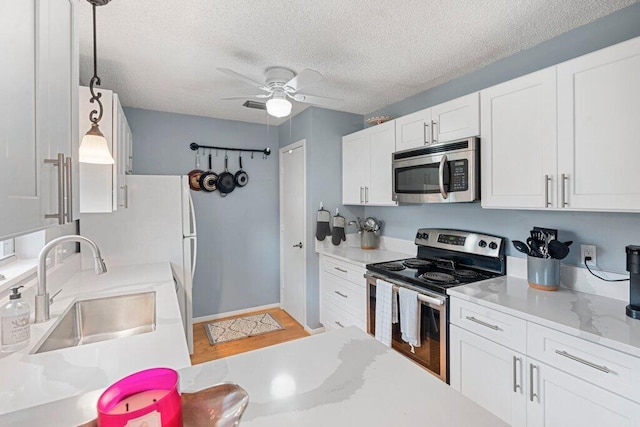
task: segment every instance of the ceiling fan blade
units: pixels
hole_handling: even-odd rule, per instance
[[[285,90],[290,89],[289,91],[294,92],[298,91],[302,88],[322,80],[322,76],[319,72],[309,69],[305,69],[297,75],[284,85]]]
[[[225,74],[230,77],[235,78],[244,82],[250,85],[258,88],[262,90],[269,90],[264,84],[256,81],[250,78],[236,72],[230,69],[218,67],[217,70]]]
[[[244,95],[219,98],[222,100],[230,100],[243,99],[262,98],[266,98],[270,97],[270,95],[264,94],[252,94],[250,95]]]
[[[320,96],[299,94],[296,94],[290,97],[299,102],[307,103],[322,106],[335,106],[335,105],[343,102],[345,100]]]

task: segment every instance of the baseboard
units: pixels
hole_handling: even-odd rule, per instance
[[[305,331],[309,333],[311,335],[319,334],[325,332],[325,327],[322,326],[317,328],[313,329],[305,325],[304,327]]]
[[[274,303],[276,304],[271,304],[233,311],[222,313],[206,316],[198,317],[193,319],[193,324],[198,323],[216,320],[227,317],[235,316],[253,312],[258,311],[271,309],[280,307],[280,303]]]

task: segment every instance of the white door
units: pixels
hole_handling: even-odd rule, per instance
[[[283,309],[302,325],[306,325],[306,273],[305,254],[306,250],[305,227],[305,205],[306,201],[305,188],[305,167],[304,140],[280,149],[280,187],[281,209],[281,305]]]
[[[364,198],[367,205],[390,205],[395,206],[392,195],[392,155],[395,150],[395,122],[388,122],[368,129],[370,133],[369,140],[370,158],[368,172],[369,179],[365,186]]]
[[[450,329],[450,383],[453,388],[513,426],[526,426],[526,404],[525,357],[507,348],[451,324]]]
[[[434,138],[433,143],[440,142],[445,142],[480,135],[480,116],[479,93],[476,92],[432,107],[432,122]]]
[[[399,151],[423,146],[432,142],[433,131],[431,127],[431,108],[421,110],[396,119],[395,121],[396,131],[396,150]]]
[[[549,366],[531,360],[526,369],[531,374],[533,387],[529,391],[534,397],[528,396],[527,417],[527,427],[571,426],[590,427],[630,427],[640,425],[640,405]]]
[[[557,146],[556,123],[556,81],[555,66],[504,83],[481,91],[481,163],[482,207],[500,208],[504,207],[523,208],[536,208],[557,207],[555,194]]]
[[[365,203],[365,188],[369,183],[369,166],[370,162],[369,141],[369,135],[367,129],[353,134],[343,137],[342,164],[343,204],[348,205],[359,205]]]
[[[636,167],[640,154],[640,37],[558,65],[558,174],[565,174],[565,181],[559,183],[561,199],[565,193],[564,207],[572,209],[609,210],[640,210],[640,168]]]

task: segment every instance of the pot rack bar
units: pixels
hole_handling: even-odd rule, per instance
[[[192,142],[189,146],[191,150],[195,151],[199,149],[207,149],[225,151],[247,152],[256,153],[261,153],[266,156],[269,156],[271,153],[271,149],[267,147],[263,149],[254,149],[238,148],[228,147],[212,146],[202,145]]]

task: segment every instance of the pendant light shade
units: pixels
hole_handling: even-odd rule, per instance
[[[275,117],[280,118],[288,116],[291,112],[292,106],[291,102],[287,100],[285,95],[283,94],[274,93],[273,97],[266,102],[266,107],[268,114]]]
[[[95,91],[95,85],[100,86],[100,79],[97,74],[96,8],[96,6],[103,6],[109,3],[110,0],[86,0],[92,5],[93,19],[93,56],[94,74],[90,82],[90,91],[92,96],[89,102],[97,104],[97,110],[92,110],[89,115],[89,119],[91,123],[91,129],[83,136],[79,149],[79,161],[83,163],[104,164],[114,164],[114,160],[110,152],[106,139],[98,127],[103,114],[103,107],[100,98],[100,94]]]
[[[114,164],[114,160],[110,152],[106,139],[100,130],[97,124],[93,123],[90,130],[85,134],[81,142],[79,150],[79,161],[84,163],[103,164]]]

